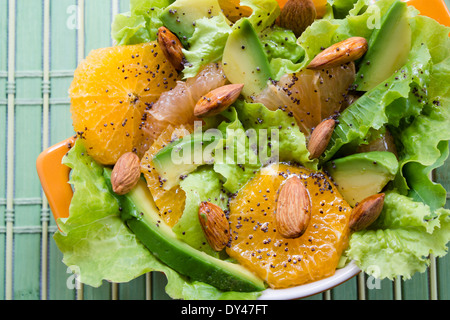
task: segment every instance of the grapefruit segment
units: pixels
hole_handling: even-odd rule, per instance
[[[152,142],[156,139],[169,124],[175,127],[182,125],[187,125],[192,126],[197,119],[194,115],[195,106],[200,98],[213,90],[226,84],[227,80],[220,63],[211,63],[203,68],[197,76],[186,80],[185,82],[179,80],[175,88],[162,94],[159,100],[145,111],[146,116],[155,120],[146,122],[144,130]]]
[[[355,66],[353,62],[348,64],[318,71],[305,69],[293,74],[286,74],[277,82],[270,83],[266,89],[255,98],[253,102],[262,103],[271,110],[275,110],[280,109],[286,111],[290,116],[294,117],[302,132],[309,137],[313,128],[314,128],[325,119],[334,116],[342,109],[345,104],[345,98],[351,85],[354,81],[355,77]]]

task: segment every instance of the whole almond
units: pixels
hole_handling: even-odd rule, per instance
[[[317,16],[317,12],[314,4],[312,0],[289,0],[284,6],[280,14],[278,22],[280,26],[287,29],[292,30],[297,38],[314,22]]]
[[[317,55],[306,68],[311,69],[317,69],[334,67],[360,59],[368,50],[368,43],[366,39],[362,37],[352,37],[345,40],[335,44],[326,49]]]
[[[111,177],[111,181],[113,190],[116,194],[120,195],[124,195],[131,191],[137,184],[140,178],[141,173],[140,168],[140,159],[135,153],[129,152],[121,156],[115,165]]]
[[[311,216],[311,200],[308,192],[305,186],[297,176],[295,176],[290,178],[284,183],[280,189],[277,201],[276,219],[277,229],[281,236],[288,239],[293,239],[301,237],[306,230],[309,224]]]
[[[364,230],[376,221],[380,215],[383,209],[384,205],[385,194],[381,193],[369,197],[364,200],[358,204],[354,208],[350,217],[350,228],[353,232]]]
[[[310,138],[308,145],[308,150],[310,154],[310,159],[316,159],[320,157],[326,149],[329,143],[333,133],[336,126],[336,121],[333,119],[329,119],[321,122],[313,131]]]
[[[184,55],[182,50],[183,46],[180,40],[170,30],[165,27],[160,27],[158,30],[158,42],[160,46],[166,57],[178,72],[181,72],[184,68]]]
[[[201,98],[196,105],[194,109],[194,115],[199,118],[213,116],[218,114],[224,111],[234,103],[239,97],[241,93],[244,86],[243,84],[232,84],[230,85],[222,86],[210,92]]]
[[[198,211],[199,220],[208,242],[215,251],[222,251],[226,247],[230,240],[230,230],[229,223],[225,214],[223,210],[218,206],[212,203],[208,202],[203,202],[200,204],[199,213]]]

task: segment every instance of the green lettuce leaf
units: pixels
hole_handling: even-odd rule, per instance
[[[241,122],[248,133],[251,129],[256,133],[260,147],[270,145],[267,149],[272,149],[259,151],[269,155],[274,154],[279,157],[279,161],[284,162],[295,162],[313,170],[317,170],[318,161],[309,159],[309,152],[306,146],[306,139],[293,119],[285,112],[281,110],[271,111],[263,105],[258,103],[253,103],[241,102],[236,108]],[[276,133],[276,139],[266,143],[266,133],[269,134],[272,132]],[[260,142],[263,137],[264,141]]]
[[[268,27],[273,25],[275,21],[281,13],[280,6],[276,0],[241,0],[239,5],[250,7],[253,11],[252,16],[242,19],[248,19],[253,26],[256,32],[258,33],[262,31]],[[235,25],[239,25],[239,21],[237,21]]]
[[[108,185],[103,177],[103,167],[95,162],[92,158],[88,156],[84,146],[79,139],[72,149],[64,159],[63,163],[72,169],[70,182],[75,190],[69,211],[70,215],[68,219],[59,219],[58,224],[61,230],[54,235],[54,239],[58,247],[64,255],[63,261],[74,272],[80,275],[80,281],[94,287],[98,287],[102,284],[102,280],[117,282],[127,282],[151,270],[151,266],[155,259],[128,229],[119,216],[119,202],[109,191]]]
[[[236,193],[258,172],[262,165],[258,153],[247,134],[245,129],[240,120],[237,112],[235,108],[231,108],[220,115],[225,119],[218,127],[225,138],[217,146],[215,150],[216,157],[213,169],[223,177],[223,187],[230,193]]]
[[[256,300],[261,294],[261,292],[236,292],[232,291],[228,292],[223,292],[212,286],[198,281],[190,281],[170,268],[166,267],[161,270],[168,279],[168,283],[165,289],[167,294],[174,299],[195,300]]]
[[[98,288],[105,281],[120,283],[128,282],[148,272],[156,271],[164,273],[168,280],[166,291],[169,296],[174,299],[195,300],[252,300],[258,298],[261,293],[223,292],[210,285],[191,280],[181,275],[161,262],[141,243],[120,218],[119,201],[112,193],[104,177],[104,168],[89,157],[80,138],[62,162],[72,169],[70,182],[75,190],[70,208],[70,216],[66,219],[58,219],[58,226],[62,229],[54,234],[54,240],[63,254],[63,261],[72,271],[78,275],[78,280],[87,285]]]
[[[231,193],[235,193],[239,190],[264,166],[278,162],[294,162],[314,170],[318,169],[318,160],[309,160],[309,152],[306,146],[306,139],[293,119],[287,114],[281,110],[271,111],[261,104],[249,103],[240,100],[231,108],[220,115],[226,118],[217,128],[227,137],[216,146],[216,154],[223,150],[223,162],[215,161],[214,170],[222,175],[224,182],[224,188]]]
[[[115,16],[112,25],[112,38],[117,45],[129,45],[149,42],[157,39],[157,32],[159,27],[163,26],[159,16],[163,8],[167,7],[173,1],[167,0],[130,0],[130,11],[126,13],[122,13]]]
[[[423,201],[434,210],[446,204],[446,192],[443,187],[430,181],[430,170],[441,166],[449,156],[447,140],[450,140],[450,89],[448,85],[443,85],[450,83],[450,40],[448,36],[450,29],[439,24],[435,21],[426,17],[418,16],[413,19],[413,35],[415,42],[429,49],[431,64],[426,96],[420,96],[420,100],[426,100],[426,104],[421,113],[411,121],[405,123],[399,126],[396,131],[397,144],[401,145],[400,152],[400,161],[402,177],[397,178],[396,187],[403,193],[408,192],[414,199]]]
[[[417,50],[412,52],[408,63],[388,79],[375,88],[366,93],[347,109],[342,112],[339,118],[339,123],[333,135],[328,148],[323,156],[324,160],[330,160],[344,145],[348,148],[354,148],[359,145],[367,143],[367,137],[374,131],[379,130],[388,124],[398,122],[399,114],[406,117],[419,113],[417,108],[423,108],[424,103],[417,103],[419,99],[414,99],[412,92],[414,88],[420,88],[419,91],[425,91],[425,86],[429,79],[430,55],[426,47],[422,46]],[[409,108],[410,112],[404,112],[405,99],[409,99],[408,103],[416,103],[412,106]]]
[[[202,251],[217,258],[220,255],[212,249],[207,240],[200,224],[198,217],[198,213],[201,202],[207,201],[216,204],[224,210],[227,210],[228,197],[223,194],[220,177],[212,168],[212,166],[203,166],[196,171],[190,174],[180,183],[180,187],[186,192],[186,202],[183,214],[178,222],[172,229],[176,233],[179,238],[198,250]]]
[[[288,73],[298,72],[299,64],[304,57],[304,49],[297,44],[297,39],[292,31],[280,27],[275,25],[264,30],[259,34],[259,38],[268,57],[271,69],[271,73],[273,76],[273,80],[279,80],[284,75]]]
[[[345,18],[348,14],[352,12],[352,8],[353,10],[358,3],[359,7],[360,5],[368,3],[368,1],[366,0],[360,1],[362,0],[330,0],[329,2],[333,12],[333,17],[337,19],[341,19]]]
[[[232,29],[229,25],[227,20],[223,14],[209,18],[205,18],[195,21],[195,30],[193,36],[188,40],[189,46],[189,50],[183,49],[184,56],[188,62],[183,72],[185,78],[195,77],[198,73],[200,69],[210,63],[220,61],[229,35]]]
[[[415,272],[424,272],[430,263],[429,257],[430,253],[438,257],[444,256],[448,249],[446,245],[450,239],[450,211],[441,208],[433,213],[429,207],[421,202],[415,202],[410,198],[394,192],[390,192],[386,194],[384,209],[381,216],[369,229],[355,233],[351,236],[349,248],[346,253],[349,258],[355,261],[362,270],[375,277],[381,279],[387,278],[392,279],[399,276],[409,279]]]
[[[131,13],[123,13],[115,16],[114,22],[112,26],[112,37],[116,44],[117,45],[130,45],[149,42],[152,40],[146,28],[146,19],[142,16],[131,16]]]
[[[395,74],[377,87],[363,95],[360,99],[341,114],[338,125],[323,158],[325,160],[353,151],[357,146],[368,142],[372,133],[387,126],[394,135],[399,152],[400,171],[398,176],[395,180],[394,187],[403,194],[410,194],[414,199],[423,201],[434,210],[445,205],[445,191],[442,186],[432,183],[429,178],[430,169],[441,165],[448,156],[446,143],[450,138],[450,108],[450,89],[442,83],[449,83],[450,51],[449,29],[426,17],[416,16],[415,10],[410,10],[410,23],[412,31],[412,47],[407,63]],[[382,11],[390,1],[380,1]],[[343,23],[336,31],[342,30]],[[349,16],[344,20],[349,20],[353,17]],[[334,24],[329,22],[328,28]],[[359,34],[348,34],[354,36]]]

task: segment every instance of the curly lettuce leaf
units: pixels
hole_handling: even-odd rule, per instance
[[[259,134],[269,133],[273,131],[277,132],[277,139],[270,141],[270,147],[271,151],[267,150],[261,150],[269,154],[276,153],[280,162],[295,162],[311,169],[317,169],[317,161],[309,159],[309,152],[306,145],[306,138],[293,119],[285,112],[281,110],[271,111],[263,105],[258,103],[253,103],[241,102],[236,108],[240,119],[246,130],[255,130],[259,141],[259,145],[263,145],[260,140],[265,137]]]
[[[193,35],[188,41],[189,45],[188,50],[183,49],[184,56],[188,62],[183,72],[185,78],[195,77],[198,73],[200,69],[210,63],[216,62],[221,60],[228,37],[232,30],[223,14],[213,17],[200,19],[195,22],[195,30]]]
[[[167,294],[174,299],[195,300],[256,300],[261,294],[261,292],[236,292],[232,291],[228,292],[223,292],[212,286],[201,282],[188,280],[183,276],[167,267],[161,270],[168,279],[168,283],[165,289]]]
[[[284,75],[298,71],[299,65],[304,57],[304,49],[297,44],[297,39],[292,31],[280,27],[275,25],[264,30],[258,35],[269,60],[272,76],[273,74],[273,80],[279,80]]]
[[[309,160],[309,152],[306,145],[306,139],[293,118],[281,110],[271,111],[261,104],[249,103],[239,100],[234,107],[221,114],[228,119],[217,126],[226,136],[224,143],[218,145],[216,149],[235,149],[230,153],[234,158],[225,158],[225,163],[215,163],[213,169],[224,177],[224,188],[230,192],[235,193],[240,189],[263,167],[275,162],[295,162],[313,170],[317,170],[318,160]]]
[[[421,91],[425,90],[425,84],[429,81],[430,55],[426,47],[421,46],[417,51],[412,52],[409,62],[397,72],[388,79],[370,91],[366,93],[348,108],[342,112],[339,118],[339,123],[332,137],[328,148],[323,157],[324,160],[329,160],[343,147],[351,148],[366,143],[367,137],[374,131],[381,129],[387,124],[399,122],[399,114],[403,117],[411,116],[418,113],[418,108],[422,109],[425,104],[414,98],[412,91],[414,87]],[[410,112],[405,112],[405,98],[413,105],[409,108]]]
[[[70,208],[70,216],[66,219],[58,219],[58,225],[61,230],[54,234],[54,240],[63,254],[63,261],[72,271],[78,275],[81,282],[92,287],[100,287],[104,281],[120,283],[130,281],[148,272],[163,272],[169,280],[165,290],[172,299],[197,300],[216,300],[220,299],[239,300],[250,300],[257,299],[261,293],[223,292],[212,286],[201,282],[193,281],[175,271],[158,260],[133,234],[120,217],[119,201],[110,189],[104,177],[104,168],[89,157],[80,138],[62,162],[72,169],[70,182],[75,190]]]
[[[70,182],[75,190],[69,211],[71,215],[66,219],[58,219],[58,225],[61,230],[54,235],[54,240],[64,256],[62,261],[80,276],[80,281],[94,287],[99,287],[103,280],[118,282],[127,282],[141,275],[150,271],[155,259],[128,229],[121,219],[119,213],[119,201],[109,192],[109,188],[103,176],[104,168],[89,157],[81,140],[78,140],[72,149],[64,159],[63,163],[72,169]]]
[[[426,205],[421,202],[416,202],[406,196],[393,192],[386,193],[384,209],[381,216],[369,229],[354,233],[351,237],[349,247],[346,254],[350,259],[354,260],[363,271],[379,279],[392,279],[399,276],[409,279],[415,272],[424,272],[430,263],[429,257],[430,253],[438,257],[444,256],[448,250],[446,245],[450,239],[450,210],[440,209],[434,212]]]
[[[167,7],[173,1],[167,0],[130,0],[130,11],[116,15],[112,24],[112,31],[111,35],[117,46],[118,45],[130,45],[149,42],[157,39],[157,32],[159,27],[163,26],[159,16],[163,8]]]
[[[246,6],[252,9],[253,11],[250,17],[242,19],[248,19],[253,26],[256,32],[258,33],[270,26],[272,26],[280,14],[281,12],[279,4],[276,0],[241,0],[240,3],[241,6]],[[238,25],[239,21],[235,23]]]
[[[442,26],[430,18],[419,16],[414,19],[414,28],[418,31],[413,34],[416,42],[428,47],[430,54],[431,66],[426,98],[427,102],[421,113],[411,121],[400,125],[396,131],[397,142],[400,146],[400,162],[403,176],[397,179],[396,187],[404,193],[408,192],[414,199],[423,201],[434,209],[441,207],[446,203],[446,192],[443,187],[430,181],[429,175],[432,169],[440,167],[449,156],[447,140],[450,140],[450,88],[448,84],[450,80],[450,40],[448,36],[450,29]]]
[[[403,194],[408,194],[415,199],[423,201],[434,209],[441,207],[445,204],[445,192],[442,186],[432,183],[428,177],[430,165],[435,168],[443,163],[448,156],[446,143],[450,138],[450,108],[450,88],[443,83],[449,83],[450,58],[450,48],[449,29],[429,18],[415,15],[415,11],[411,10],[412,48],[406,64],[390,78],[372,90],[366,93],[355,103],[343,112],[339,118],[339,123],[322,160],[327,160],[354,150],[357,146],[368,142],[372,133],[387,126],[394,135],[399,152],[400,171],[398,176],[395,180],[394,187]],[[385,4],[393,2],[384,1]]]
[[[333,17],[338,19],[342,19],[345,18],[354,7],[359,0],[331,0],[330,3],[333,13]]]
[[[225,137],[217,146],[215,152],[216,156],[216,160],[214,164],[214,170],[223,177],[223,186],[229,193],[236,193],[258,172],[262,165],[259,157],[257,148],[250,140],[235,108],[231,108],[221,114],[226,120],[221,123],[218,128]]]
[[[198,218],[198,213],[201,202],[207,201],[213,203],[226,210],[227,206],[228,197],[223,194],[221,181],[219,175],[209,166],[203,166],[196,171],[188,175],[179,185],[186,194],[186,202],[183,214],[175,226],[171,229],[176,233],[179,238],[198,250],[202,251],[217,258],[220,255],[209,245]]]

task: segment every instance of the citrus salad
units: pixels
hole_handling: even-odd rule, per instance
[[[53,236],[67,263],[85,284],[98,288],[104,281],[127,282],[151,271],[163,272],[168,278],[167,293],[174,299],[256,299],[265,288],[284,289],[325,279],[353,260],[363,271],[380,279],[401,276],[406,279],[427,269],[430,255],[445,256],[450,235],[450,212],[445,207],[446,189],[430,180],[432,170],[442,165],[449,154],[450,124],[450,54],[449,28],[419,14],[415,8],[397,0],[368,1],[364,0],[286,0],[130,0],[130,11],[116,16],[111,29],[116,46],[92,51],[78,66],[70,90],[72,121],[78,138],[62,162],[71,168],[71,181],[74,191],[69,218],[58,220],[59,231]]]

